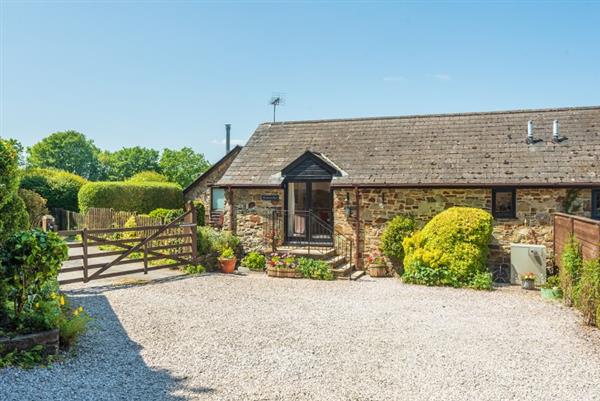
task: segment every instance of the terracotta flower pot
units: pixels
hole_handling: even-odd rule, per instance
[[[222,272],[225,273],[230,274],[234,272],[236,267],[237,259],[235,258],[227,259],[219,258],[219,264]]]
[[[370,265],[368,269],[368,272],[371,277],[386,277],[388,274],[386,265],[380,264],[376,264],[378,265]]]

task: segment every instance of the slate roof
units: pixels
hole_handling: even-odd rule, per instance
[[[264,123],[259,126],[218,184],[226,186],[262,186],[281,185],[281,170],[307,150],[321,153],[346,173],[332,181],[333,186],[371,185],[412,186],[480,186],[503,185],[529,186],[568,185],[600,185],[600,106],[571,108],[391,117]],[[569,138],[557,144],[552,143],[552,124],[555,119],[559,120],[561,136]],[[534,137],[543,140],[530,146],[526,142],[528,120],[533,120],[535,126]]]

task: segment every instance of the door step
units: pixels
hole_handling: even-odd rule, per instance
[[[336,278],[348,278],[352,271],[352,265],[349,263],[347,263],[343,265],[332,269],[333,273]]]

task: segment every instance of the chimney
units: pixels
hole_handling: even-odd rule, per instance
[[[529,120],[527,124],[527,143],[532,144],[530,143],[534,143],[534,125],[533,120]]]
[[[560,129],[559,120],[554,120],[553,123],[553,128],[552,141],[556,143],[559,142],[560,142]]]
[[[230,151],[230,138],[231,124],[225,124],[226,132],[226,153],[227,155]]]

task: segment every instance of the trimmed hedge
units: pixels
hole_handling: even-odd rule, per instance
[[[127,181],[136,182],[168,182],[168,178],[160,173],[153,171],[143,171],[138,173],[137,173],[128,179]]]
[[[484,289],[491,287],[491,276],[487,270],[487,259],[489,252],[489,243],[491,239],[493,226],[493,217],[487,212],[481,209],[462,207],[452,207],[440,213],[427,223],[422,230],[405,239],[403,243],[405,253],[403,278],[406,282],[418,284],[452,286],[456,287],[469,286]]]
[[[37,228],[41,223],[43,216],[49,214],[49,212],[46,206],[47,200],[45,199],[37,193],[33,191],[21,188],[18,193],[20,198],[24,201],[29,217],[30,226],[33,228]]]
[[[410,216],[398,215],[388,222],[381,237],[381,243],[380,247],[384,254],[389,257],[397,260],[401,262],[404,258],[403,239],[413,234],[416,225],[414,219]]]
[[[18,168],[18,157],[17,153],[11,144],[0,139],[0,244],[2,244],[9,236],[18,231],[29,227],[29,217],[23,200],[19,197],[17,192],[19,183]]]
[[[23,174],[21,182],[21,188],[27,189],[35,192],[47,200],[47,206],[49,209],[58,208],[74,211],[78,211],[78,193],[81,187],[87,183],[87,180],[75,174],[60,170],[50,169],[35,168],[26,170]]]
[[[172,209],[159,208],[152,210],[148,215],[151,217],[155,217],[163,219],[163,221],[168,222],[169,222],[175,219],[180,216],[184,213],[184,210],[180,208],[181,209]]]
[[[79,192],[79,206],[82,212],[84,212],[93,207],[102,208],[111,208],[121,211],[128,211],[146,214],[155,209],[161,208],[170,209],[176,209],[181,208],[184,202],[182,188],[178,184],[168,183],[144,182],[92,182],[83,186]]]

